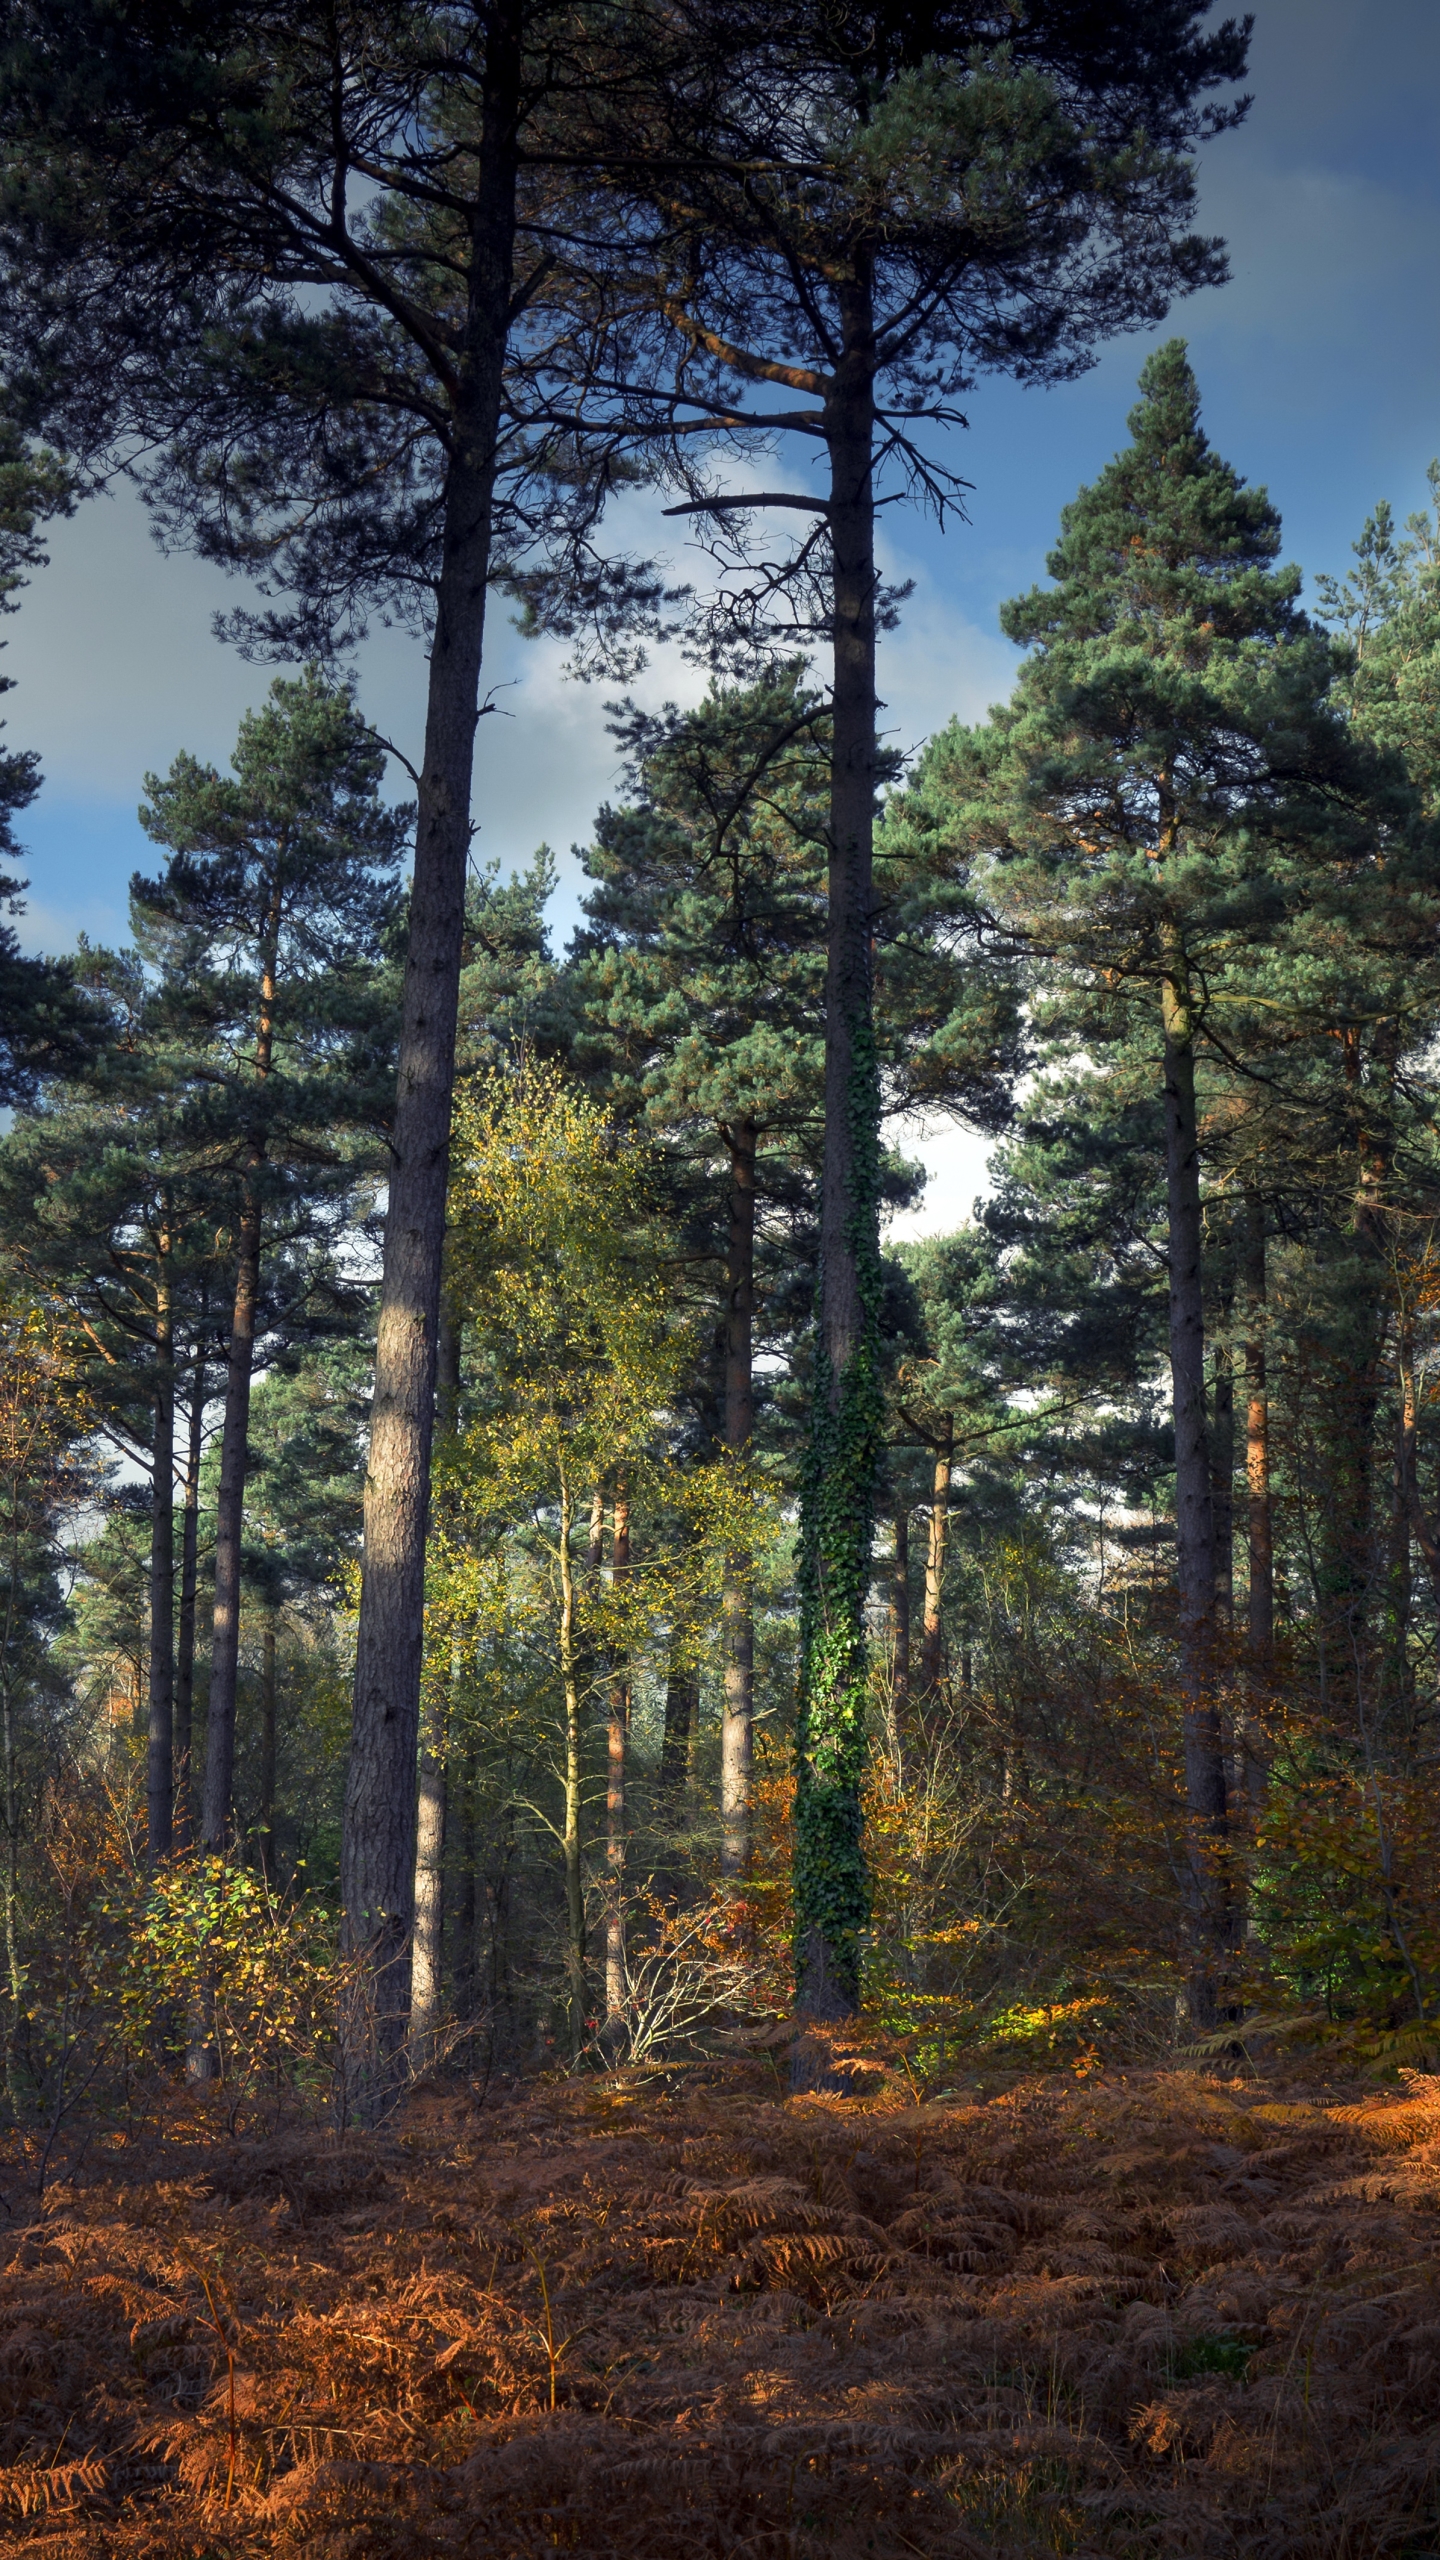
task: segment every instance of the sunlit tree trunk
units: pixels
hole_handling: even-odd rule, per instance
[[[582,1826],[583,1744],[576,1597],[572,1555],[573,1503],[569,1480],[561,1470],[558,1562],[560,1585],[559,1657],[564,1711],[564,1792],[562,1834],[566,1919],[565,1953],[572,2060],[579,2060],[585,2033],[585,1927]]]
[[[1274,1560],[1270,1476],[1267,1358],[1267,1261],[1265,1208],[1259,1193],[1250,1192],[1245,1203],[1244,1309],[1247,1416],[1246,1450],[1248,1559],[1247,1641],[1251,1660],[1261,1672],[1270,1669],[1274,1637]]]
[[[175,1846],[187,1850],[193,1842],[193,1709],[199,1556],[199,1500],[207,1383],[207,1307],[204,1296],[197,1333],[190,1394],[185,1472],[183,1481],[180,1595],[176,1661],[173,1755],[175,1778]]]
[[[272,1887],[277,1883],[275,1822],[277,1747],[277,1629],[274,1608],[267,1606],[262,1634],[260,1761],[259,1849],[263,1872]]]
[[[890,1628],[892,1655],[892,1701],[897,1714],[909,1705],[910,1675],[909,1513],[903,1506],[897,1505],[893,1515],[893,1549],[889,1588]]]
[[[202,1847],[209,1856],[225,1856],[230,1838],[238,1690],[245,1488],[248,1458],[248,1432],[259,1299],[263,1213],[262,1188],[267,1149],[264,1125],[257,1124],[249,1137],[242,1187],[216,1516],[215,1588],[201,1831]],[[263,1086],[271,1073],[277,994],[277,956],[281,923],[281,891],[278,873],[266,929],[253,1067],[256,1083]]]
[[[685,1634],[677,1629],[672,1638],[667,1673],[659,1782],[659,1807],[663,1846],[658,1882],[669,1900],[678,1903],[684,1896],[688,1880],[687,1852],[690,1841],[692,1811],[691,1796],[692,1731],[698,1697],[698,1678],[689,1660]]]
[[[17,2039],[21,2021],[24,1981],[19,1938],[19,1852],[21,1813],[18,1781],[15,1686],[22,1583],[21,1530],[21,1494],[18,1479],[12,1475],[8,1483],[8,1568],[2,1645],[0,1649],[0,1706],[5,1810],[4,1913],[5,1951],[9,2012],[5,2044],[6,2091],[13,2111],[19,2106]]]
[[[1415,1468],[1418,1415],[1413,1400],[1414,1357],[1409,1310],[1401,1310],[1398,1354],[1400,1401],[1396,1419],[1387,1579],[1389,1662],[1385,1704],[1403,1711],[1408,1707],[1413,1686],[1410,1647],[1412,1603],[1412,1500],[1410,1487]],[[1412,1385],[1406,1393],[1407,1375]]]
[[[424,2072],[436,2058],[436,2042],[443,2002],[443,1961],[445,1918],[445,1875],[453,1647],[447,1642],[442,1662],[431,1666],[423,1697],[417,1816],[409,2047],[411,2070]],[[436,1424],[441,1435],[453,1436],[458,1424],[460,1380],[461,1328],[448,1297],[442,1300],[436,1382]]]
[[[933,1454],[932,1500],[929,1511],[920,1672],[922,1698],[933,1698],[941,1683],[944,1667],[943,1602],[953,1455],[953,1433],[949,1433]]]
[[[1216,1624],[1219,1635],[1226,1638],[1232,1626],[1234,1602],[1234,1512],[1233,1489],[1235,1454],[1234,1367],[1230,1327],[1234,1300],[1233,1268],[1227,1252],[1221,1276],[1212,1359],[1212,1418],[1210,1441],[1212,1510],[1214,1530]]]
[[[611,1667],[608,1684],[607,1741],[605,1994],[607,2043],[615,2050],[623,2036],[626,1989],[625,1895],[627,1838],[627,1751],[631,1697],[628,1659],[622,1647]],[[611,1573],[617,1596],[621,1593],[631,1563],[628,1497],[622,1480],[616,1484],[613,1506]]]
[[[172,1848],[174,1805],[174,1435],[175,1379],[168,1226],[157,1236],[155,1360],[149,1605],[150,1609],[147,1758],[147,1857],[152,1870],[169,1857]]]
[[[1217,2022],[1231,1943],[1226,1771],[1216,1679],[1214,1529],[1206,1414],[1202,1231],[1195,1079],[1195,1018],[1189,971],[1177,933],[1164,932],[1164,1076],[1169,1268],[1169,1340],[1175,1444],[1180,1676],[1189,1843],[1188,1888],[1192,1949],[1189,2003],[1192,2029],[1207,2034]]]
[[[754,1683],[753,1554],[739,1546],[727,1554],[722,1602],[725,1672],[721,1752],[722,1874],[739,1881],[748,1874]],[[753,1431],[753,1341],[757,1131],[754,1122],[736,1122],[728,1132],[731,1162],[728,1227],[724,1405],[724,1438],[727,1451],[736,1465],[747,1465]]]
[[[522,65],[520,7],[503,0],[490,14],[484,84],[475,138],[478,185],[471,220],[468,296],[453,338],[454,415],[447,460],[402,1009],[365,1501],[363,1566],[351,1744],[342,1835],[342,1890],[346,1944],[363,1962],[370,1990],[356,2005],[350,2039],[364,2044],[350,2064],[365,2117],[384,2112],[407,2028],[429,1479],[474,756],[506,343],[511,311]]]

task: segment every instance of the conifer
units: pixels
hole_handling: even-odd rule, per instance
[[[966,866],[979,863],[999,907],[1040,962],[1039,1023],[1063,1049],[1139,1046],[1162,1081],[1180,1640],[1192,1846],[1189,1888],[1197,1954],[1192,1999],[1198,2024],[1212,2023],[1231,1930],[1225,1874],[1226,1782],[1216,1685],[1216,1557],[1206,1406],[1204,1272],[1196,1063],[1206,1039],[1224,1041],[1225,1005],[1245,999],[1245,962],[1308,908],[1321,865],[1360,841],[1360,779],[1329,697],[1333,663],[1328,644],[1299,611],[1299,570],[1278,566],[1280,522],[1264,491],[1252,488],[1212,449],[1200,425],[1198,389],[1182,341],[1171,341],[1146,361],[1129,445],[1064,511],[1050,581],[1004,608],[1006,636],[1031,646],[1011,702],[979,733],[951,728],[928,750],[915,791]]]

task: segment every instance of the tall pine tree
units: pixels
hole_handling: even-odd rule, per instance
[[[1148,1055],[1163,1092],[1181,1679],[1191,1848],[1189,1887],[1195,1954],[1191,2004],[1197,2028],[1214,2024],[1233,1928],[1226,1868],[1227,1801],[1216,1664],[1216,1552],[1206,1408],[1204,1271],[1196,1063],[1207,1040],[1224,1041],[1225,1002],[1244,998],[1246,961],[1308,906],[1325,855],[1347,850],[1360,834],[1347,741],[1329,702],[1332,654],[1298,608],[1299,570],[1277,567],[1280,525],[1270,501],[1213,451],[1200,425],[1198,389],[1182,342],[1172,340],[1146,362],[1128,448],[1065,511],[1047,585],[1013,602],[1001,616],[1008,637],[1032,645],[1011,702],[979,733],[953,728],[931,744],[914,796],[967,865],[979,861],[994,900],[1039,963],[1039,1022],[1059,1047]]]

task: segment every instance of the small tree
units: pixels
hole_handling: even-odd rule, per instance
[[[530,1068],[517,1079],[483,1078],[461,1100],[453,1194],[455,1299],[474,1331],[474,1381],[454,1453],[455,1495],[470,1551],[484,1556],[527,1520],[545,1563],[562,1710],[559,1840],[564,1873],[566,1974],[572,2051],[584,2042],[586,1929],[583,1839],[585,1701],[608,1656],[626,1651],[664,1586],[625,1557],[607,1587],[578,1551],[591,1487],[616,1482],[638,1523],[648,1504],[685,1497],[665,1454],[665,1424],[695,1351],[689,1328],[670,1303],[651,1225],[652,1170],[643,1147],[617,1132],[603,1109],[548,1070]],[[606,1897],[618,1906],[624,1879],[612,1854]],[[712,1507],[708,1526],[723,1535],[735,1525]]]

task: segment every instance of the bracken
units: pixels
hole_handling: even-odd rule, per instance
[[[1440,2082],[1411,2077],[1407,2094],[1340,2103],[1182,2072],[1026,2082],[985,2103],[777,2097],[774,2073],[739,2062],[676,2076],[549,2084],[486,2105],[422,2092],[389,2136],[342,2139],[307,2133],[200,2148],[194,2127],[174,2126],[166,2176],[125,2184],[127,2152],[114,2149],[3,2246],[1,2546],[73,2560],[228,2560],[301,2551],[334,2560],[578,2552],[600,2560],[984,2553],[1245,2554],[1247,2560],[1353,2560],[1428,2549],[1440,2509]]]

